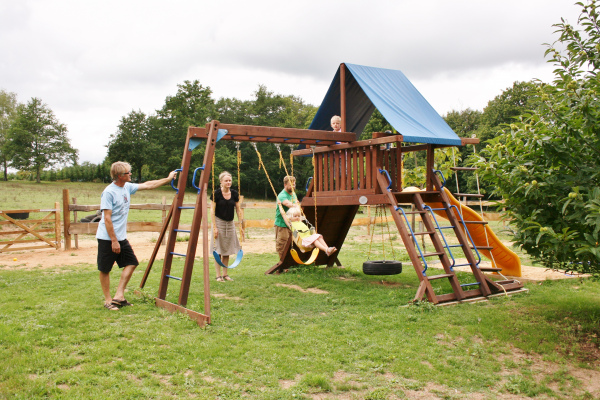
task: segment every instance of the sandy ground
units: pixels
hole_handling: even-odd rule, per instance
[[[91,235],[79,235],[78,242],[78,248],[74,248],[75,244],[72,239],[71,250],[65,250],[63,245],[63,249],[57,250],[49,248],[47,249],[15,251],[0,254],[0,269],[35,269],[41,269],[53,268],[66,265],[89,264],[96,265],[97,247],[97,240]],[[128,238],[141,264],[150,259],[155,247],[158,233],[150,232],[133,232],[128,234]],[[266,237],[253,235],[253,239],[243,242],[243,248],[245,252],[256,253],[274,252],[274,240],[266,240]],[[186,253],[187,249],[187,242],[178,242],[175,247],[175,252]],[[156,258],[163,259],[166,246],[161,245]],[[197,255],[202,254],[201,236],[200,236]]]
[[[80,235],[78,239],[78,248],[69,250],[62,249],[58,250],[50,249],[14,251],[0,254],[0,269],[39,269],[54,268],[67,265],[88,264],[96,265],[96,251],[97,243],[95,237],[88,235]],[[155,243],[158,237],[158,233],[148,232],[134,232],[127,235],[140,262],[148,261],[155,247]],[[243,243],[243,250],[248,253],[269,253],[274,252],[274,239],[271,230],[252,230],[251,237]],[[521,281],[539,281],[551,279],[574,279],[580,276],[569,275],[562,272],[547,270],[538,267],[522,266],[522,276],[517,278]],[[187,248],[187,242],[176,243],[176,252],[185,253]],[[157,259],[164,258],[165,245],[158,250]],[[482,266],[492,266],[488,261],[482,261]],[[202,252],[200,239],[197,254]],[[343,248],[339,259],[344,260]],[[464,263],[464,260],[457,259],[457,263]],[[74,240],[71,245],[74,247]],[[432,267],[436,267],[435,263]]]

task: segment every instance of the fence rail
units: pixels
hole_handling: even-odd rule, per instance
[[[52,248],[61,249],[61,233],[60,206],[57,201],[53,209],[0,210],[0,253],[14,251]],[[10,216],[14,214],[25,214],[35,213],[48,213],[41,218],[29,219],[18,219]],[[37,245],[31,246],[34,242]]]
[[[75,248],[79,248],[77,234],[95,234],[98,226],[98,222],[79,222],[77,212],[91,212],[100,210],[100,204],[90,205],[77,204],[77,198],[69,199],[69,189],[63,189],[63,229],[65,240],[65,250],[70,250],[72,246],[71,234],[75,242]],[[249,228],[259,228],[268,229],[274,226],[274,219],[248,220],[244,218],[245,209],[252,208],[262,208],[275,209],[275,202],[270,203],[245,202],[241,196],[242,219],[241,223],[245,231]],[[388,215],[384,218],[371,215],[371,206],[365,206],[367,217],[358,217],[353,219],[352,226],[367,226],[369,232],[374,224],[393,221],[393,217]],[[164,222],[157,222],[142,221],[140,222],[127,222],[127,232],[160,232]],[[156,210],[162,212],[163,221],[171,205],[166,203],[163,197],[163,203],[130,204],[130,209],[139,210]],[[500,221],[500,213],[490,213],[484,212],[484,218],[488,221]],[[191,229],[191,224],[180,225],[180,229],[187,230]],[[468,201],[467,205],[479,205],[480,201]],[[493,202],[483,202],[483,206],[493,205]],[[191,207],[196,205],[191,203],[182,205]],[[415,222],[420,222],[420,218],[415,215]],[[239,222],[235,221],[235,225],[239,227]],[[71,213],[73,213],[73,218],[71,221]]]

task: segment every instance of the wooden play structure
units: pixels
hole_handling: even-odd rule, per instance
[[[356,133],[346,131],[347,107],[356,109],[356,104],[346,99],[346,88],[352,88],[353,80],[347,79],[346,66],[342,64],[333,85],[340,85],[339,110],[342,120],[342,133],[318,129],[298,129],[222,124],[215,120],[202,127],[190,127],[188,131],[176,195],[141,283],[143,288],[165,233],[169,231],[156,305],[171,311],[183,312],[202,325],[210,322],[210,269],[207,198],[208,184],[215,148],[219,140],[225,140],[297,144],[306,148],[293,151],[293,156],[312,156],[314,160],[314,176],[301,203],[306,217],[318,230],[328,244],[340,250],[329,256],[320,251],[315,263],[319,265],[342,265],[338,257],[357,211],[361,205],[383,205],[389,209],[411,262],[420,281],[414,300],[426,299],[435,304],[487,297],[497,293],[505,293],[522,289],[522,284],[514,279],[494,280],[483,272],[502,272],[503,268],[496,261],[491,269],[480,267],[482,251],[493,252],[491,246],[484,246],[469,233],[486,224],[482,219],[462,217],[470,214],[456,205],[455,200],[444,186],[445,182],[439,171],[434,171],[434,153],[436,148],[477,143],[477,139],[454,139],[449,143],[424,143],[408,145],[403,134],[380,134],[372,139],[359,141]],[[402,155],[416,151],[426,151],[426,186],[424,190],[405,190],[402,186]],[[204,303],[204,313],[186,309],[199,235],[202,228]],[[194,171],[194,187],[199,191],[195,207],[183,207],[183,198],[189,173],[192,150],[204,139],[206,143],[203,164]],[[286,246],[285,256],[265,273],[272,274],[297,265],[290,253],[292,242],[291,237]],[[174,253],[176,238],[179,232],[189,233],[188,247],[185,254]],[[167,300],[167,291],[170,280],[181,281],[177,302]],[[174,257],[185,257],[182,277],[171,276],[171,266]],[[194,212],[191,230],[179,230],[180,215],[184,212]],[[418,214],[423,222],[424,231],[415,233],[409,221],[410,214]],[[436,279],[449,282],[450,293],[437,294],[432,285]],[[466,268],[473,274],[469,282],[460,282],[456,272],[459,267]],[[421,236],[427,236],[433,248],[426,252],[419,244]],[[407,211],[399,204],[414,204],[414,211]],[[449,244],[447,231],[456,237],[456,243]],[[440,263],[443,270],[429,268],[433,262]],[[352,73],[357,77],[361,70],[353,66]],[[367,108],[364,112],[368,119],[372,111]],[[200,175],[196,186],[196,176],[199,171]]]

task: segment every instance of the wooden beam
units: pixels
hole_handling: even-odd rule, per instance
[[[346,119],[346,84],[345,86],[346,80],[345,78],[346,74],[346,67],[343,62],[340,66],[340,101],[341,123],[341,131],[345,133],[347,128]]]
[[[400,143],[404,141],[402,135],[395,135],[386,137],[364,140],[358,141],[354,141],[350,143],[344,143],[336,144],[324,147],[317,147],[313,149],[305,149],[292,151],[292,155],[297,156],[308,155],[312,155],[312,153],[323,153],[335,150],[341,150],[355,148],[360,147],[382,145],[390,143]]]
[[[161,299],[157,297],[155,300],[155,305],[173,313],[176,312],[180,312],[186,315],[191,319],[195,321],[200,327],[204,327],[206,324],[210,324],[210,317],[206,315],[188,309],[180,305],[175,304]]]
[[[296,144],[314,145],[323,146],[335,144],[337,142],[350,142],[356,140],[356,134],[349,132],[338,132],[290,128],[271,127],[228,124],[222,124],[217,121],[213,121],[216,130],[226,130],[227,134],[221,140],[225,140],[261,142]],[[187,135],[195,138],[206,139],[208,136],[208,128],[189,127]]]

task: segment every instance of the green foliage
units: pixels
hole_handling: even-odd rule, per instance
[[[0,90],[0,163],[2,164],[4,175],[4,181],[8,180],[8,164],[12,156],[8,152],[9,150],[7,146],[9,129],[13,123],[16,116],[17,102],[17,98],[15,93],[7,92],[4,90]]]
[[[581,3],[580,30],[564,22],[555,25],[560,36],[556,46],[550,46],[546,53],[556,68],[553,84],[537,84],[537,95],[540,101],[531,113],[525,113],[503,130],[482,152],[484,158],[479,161],[483,180],[491,183],[496,194],[504,198],[507,211],[517,229],[515,240],[528,253],[549,268],[564,268],[581,272],[600,273],[600,250],[598,246],[600,227],[599,205],[600,201],[600,86],[598,75],[600,69],[600,28],[595,0],[585,5]],[[560,45],[565,47],[564,53],[557,50]]]
[[[132,166],[132,171],[137,178],[139,182],[143,181],[142,174],[142,168],[147,164],[150,157],[155,151],[156,143],[149,140],[149,135],[150,125],[146,116],[142,111],[131,111],[128,115],[122,118],[117,133],[112,134],[108,146],[107,160],[111,163],[118,161],[126,161]]]
[[[396,133],[396,131],[387,121],[379,111],[375,109],[363,131],[360,138],[362,140],[371,139],[373,132],[384,132],[388,131]]]
[[[75,163],[77,159],[77,151],[70,144],[67,134],[67,129],[65,125],[58,122],[51,109],[38,98],[33,98],[25,105],[20,105],[17,109],[16,118],[9,131],[6,146],[8,153],[12,155],[11,167],[34,172],[36,176],[36,180],[39,184],[41,174],[44,169],[60,163]]]

